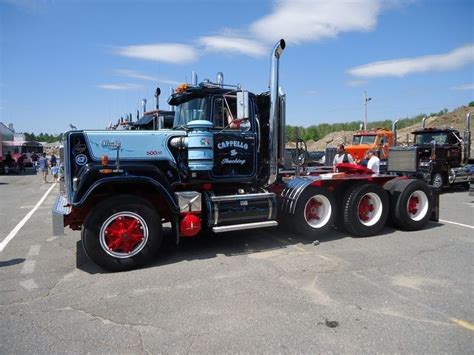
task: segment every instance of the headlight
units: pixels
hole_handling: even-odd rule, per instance
[[[421,162],[420,161],[419,166],[421,166],[425,167],[430,166],[430,162]]]

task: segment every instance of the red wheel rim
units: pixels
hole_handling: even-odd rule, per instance
[[[374,207],[371,200],[370,196],[366,195],[360,201],[358,210],[359,218],[361,221],[366,222],[370,219],[369,214],[373,212],[374,211]]]
[[[305,207],[305,213],[306,219],[307,221],[316,220],[320,220],[320,214],[319,209],[322,204],[314,198],[310,199],[312,200],[309,200]]]
[[[415,215],[417,214],[420,202],[418,196],[412,195],[409,200],[408,205],[408,211],[411,215]]]
[[[148,229],[146,223],[141,216],[132,212],[120,212],[111,216],[103,223],[100,234],[100,242],[103,249],[111,256],[119,258],[126,258],[137,254],[142,250],[148,239]]]

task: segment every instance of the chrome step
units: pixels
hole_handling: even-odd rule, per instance
[[[212,228],[212,231],[216,233],[220,233],[232,231],[251,229],[261,228],[268,227],[278,226],[278,222],[276,221],[262,221],[264,222],[260,222],[248,223],[240,224],[224,226],[217,226]]]

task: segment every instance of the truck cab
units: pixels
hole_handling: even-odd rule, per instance
[[[356,162],[361,162],[365,157],[367,150],[374,150],[381,160],[380,165],[381,171],[385,172],[386,170],[387,159],[390,147],[394,146],[394,134],[392,131],[384,129],[374,129],[370,130],[361,130],[354,133],[351,144],[345,146],[346,152],[350,153]]]

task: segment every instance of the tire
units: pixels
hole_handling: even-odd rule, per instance
[[[445,179],[444,175],[440,172],[436,172],[435,174],[434,172],[431,178],[431,185],[438,190],[441,190],[445,184]]]
[[[291,225],[287,226],[295,230],[300,234],[307,236],[317,236],[328,231],[333,224],[336,216],[336,201],[334,195],[326,190],[326,188],[309,186],[298,199],[295,211],[295,213],[290,220]]]
[[[81,237],[85,252],[92,261],[103,268],[110,271],[124,271],[138,268],[152,261],[162,243],[162,226],[159,214],[146,200],[135,195],[119,195],[107,199],[94,207],[87,216],[84,222]]]
[[[423,229],[430,219],[433,208],[434,198],[432,189],[423,181],[412,179],[408,179],[403,181],[399,181],[396,185],[392,197],[392,219],[399,228],[412,231]]]
[[[375,184],[361,184],[356,186],[352,189],[348,190],[344,198],[344,215],[344,226],[347,231],[353,235],[359,237],[365,237],[374,235],[383,229],[387,220],[389,212],[388,208],[389,204],[389,200],[384,188]]]

